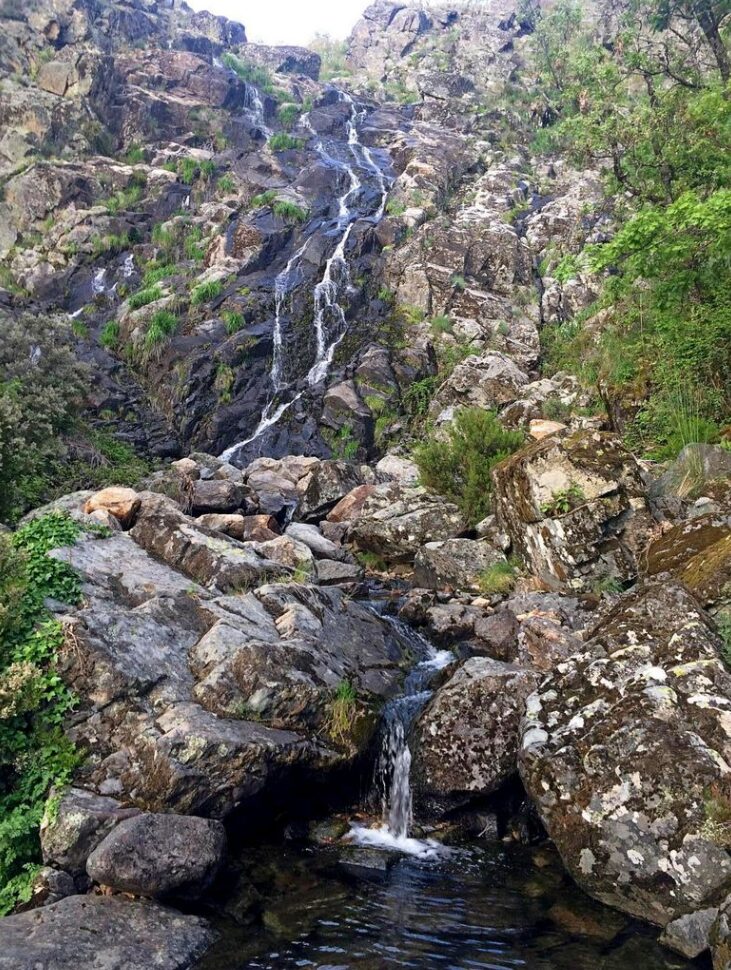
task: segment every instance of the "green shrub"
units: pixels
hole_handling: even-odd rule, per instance
[[[426,417],[432,399],[439,383],[439,378],[435,376],[429,376],[409,385],[402,395],[402,405],[412,419],[420,419]]]
[[[288,150],[296,150],[302,148],[304,144],[303,140],[295,137],[287,133],[274,133],[268,140],[268,146],[272,151],[277,152]]]
[[[198,306],[216,298],[223,291],[223,283],[219,280],[214,280],[199,284],[192,289],[191,294],[191,305]]]
[[[255,209],[270,206],[277,198],[278,194],[276,190],[266,190],[265,192],[255,195],[250,202],[251,207]]]
[[[150,304],[162,298],[164,294],[158,284],[140,290],[133,294],[129,299],[129,305],[132,310],[137,309]]]
[[[402,200],[396,199],[389,199],[386,206],[386,210],[387,214],[396,217],[401,216],[406,210],[407,206]]]
[[[464,291],[466,288],[466,281],[463,275],[459,274],[454,274],[451,278],[451,284],[454,289],[458,291]]]
[[[507,561],[503,561],[494,564],[481,573],[478,579],[478,589],[484,595],[504,594],[509,592],[515,584],[515,575],[516,571],[513,565]]]
[[[56,513],[34,520],[10,537],[0,534],[0,915],[6,915],[17,903],[29,900],[32,882],[41,862],[39,830],[50,788],[67,785],[80,759],[62,730],[62,722],[75,701],[55,670],[56,657],[65,637],[60,623],[52,618],[45,605],[48,598],[72,605],[80,599],[80,580],[67,564],[46,556],[52,548],[74,543],[81,529],[66,516]]]
[[[295,126],[301,115],[301,105],[289,102],[280,105],[278,109],[278,115],[280,122],[286,129],[290,130]]]
[[[198,165],[194,158],[185,158],[178,160],[176,170],[182,182],[190,185],[194,182],[198,171]]]
[[[307,211],[290,201],[282,200],[273,203],[272,210],[275,215],[288,221],[293,221],[301,223],[305,222],[308,215]]]
[[[63,452],[63,437],[72,427],[88,387],[89,370],[77,361],[73,348],[73,336],[67,322],[36,314],[9,315],[0,310],[0,521],[12,521],[45,498],[50,468]]]
[[[240,331],[245,326],[246,322],[244,316],[241,312],[230,310],[224,310],[222,315],[228,334],[232,335]]]
[[[115,320],[108,320],[101,329],[99,340],[101,345],[107,349],[112,350],[116,348],[119,342],[120,332],[120,324]]]
[[[274,84],[271,75],[267,69],[258,65],[245,61],[230,52],[225,52],[220,59],[230,69],[234,71],[241,79],[257,87],[261,92],[273,95],[275,91]]]
[[[194,226],[189,229],[184,238],[183,248],[186,258],[197,261],[201,261],[205,256],[205,247],[199,244],[204,235],[201,226]]]
[[[234,178],[230,173],[226,173],[218,179],[217,188],[221,193],[228,194],[232,193],[236,189],[236,184]]]
[[[125,156],[125,161],[129,164],[137,164],[144,163],[146,160],[144,150],[136,143],[132,143]]]
[[[207,182],[212,180],[216,170],[216,166],[214,160],[205,160],[200,163],[200,176],[202,180]]]
[[[438,336],[446,333],[451,334],[453,331],[453,326],[452,322],[448,316],[442,315],[434,317],[431,321],[430,328],[433,335]]]
[[[144,345],[146,349],[151,349],[158,346],[166,341],[175,331],[178,325],[178,317],[172,312],[165,310],[160,310],[153,315],[150,322],[144,338]]]
[[[157,265],[148,268],[143,277],[143,283],[145,288],[151,287],[174,274],[176,269],[175,265],[167,264]]]
[[[419,469],[422,482],[458,505],[471,525],[489,515],[492,489],[491,468],[519,448],[524,441],[522,433],[503,428],[494,412],[472,408],[458,411],[444,438],[432,437],[415,450],[414,457]]]

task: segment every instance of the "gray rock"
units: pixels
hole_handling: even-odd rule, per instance
[[[191,487],[190,499],[192,510],[195,514],[206,513],[228,513],[235,512],[244,505],[247,492],[243,486],[227,479],[193,480]]]
[[[710,941],[713,963],[713,970],[730,970],[731,966],[731,894],[721,903],[717,917],[710,931]]]
[[[479,582],[480,575],[490,567],[500,562],[505,562],[505,556],[488,543],[467,539],[454,538],[439,542],[427,542],[415,555],[413,582],[414,586],[427,589],[441,589],[448,587],[455,589],[464,589],[475,588]]]
[[[658,581],[625,595],[588,635],[585,645],[551,671],[528,701],[522,728],[521,778],[568,870],[581,887],[603,902],[662,926],[692,911],[713,906],[731,889],[731,862],[723,819],[728,817],[727,774],[731,756],[728,722],[731,705],[731,676],[720,658],[720,642],[697,602],[685,588]]]
[[[731,452],[715,445],[694,443],[685,446],[663,475],[653,483],[650,489],[651,497],[677,496],[683,498],[703,487],[705,483],[718,479],[731,479]]]
[[[709,949],[711,931],[718,915],[718,907],[711,907],[684,915],[666,925],[660,939],[661,943],[690,959],[694,959]]]
[[[193,899],[200,897],[211,885],[222,863],[226,845],[225,829],[219,821],[191,816],[145,813],[121,822],[97,847],[87,861],[87,872],[91,879],[116,890],[145,896]]]
[[[303,523],[291,523],[285,530],[286,535],[308,546],[318,559],[327,559],[336,560],[342,558],[345,554],[342,548],[323,536],[321,532],[316,526]]]
[[[358,581],[363,578],[364,570],[358,564],[323,559],[316,562],[316,579],[319,585],[333,585]]]
[[[466,661],[443,687],[439,688],[418,720],[414,730],[412,770],[418,799],[433,809],[449,810],[474,798],[494,792],[508,778],[516,773],[519,744],[519,728],[527,697],[536,687],[539,677],[536,672],[487,658],[473,658]]]
[[[45,818],[41,828],[41,845],[44,863],[65,871],[74,876],[84,873],[87,858],[96,847],[120,821],[140,813],[137,809],[124,807],[119,801],[78,788],[72,787],[62,794],[56,810]]]
[[[130,900],[119,896],[72,896],[45,907],[5,918],[0,923],[0,970],[77,970],[85,965],[103,970],[191,970],[215,940],[215,934],[204,919],[183,914],[151,902]]]

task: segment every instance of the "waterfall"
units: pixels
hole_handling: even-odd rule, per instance
[[[265,122],[265,108],[258,88],[252,84],[246,83],[245,88],[245,106],[252,116],[255,123],[265,137],[269,137],[271,133]]]
[[[340,160],[329,151],[311,123],[308,112],[302,118],[299,125],[314,138],[314,149],[326,166],[337,169],[344,175],[346,183],[337,201],[338,212],[334,233],[337,240],[334,250],[326,262],[322,278],[313,288],[314,359],[304,379],[309,387],[317,385],[327,377],[336,350],[348,330],[345,312],[340,302],[351,281],[345,251],[351,232],[361,214],[356,204],[363,185],[357,170],[361,169],[378,182],[381,199],[378,211],[364,218],[380,219],[385,210],[388,182],[369,149],[359,141],[358,124],[366,110],[359,112],[354,100],[345,92],[338,92],[339,99],[349,105],[350,115],[346,122],[348,160]],[[300,264],[310,241],[309,236],[290,259],[275,281],[275,314],[270,379],[272,395],[263,409],[258,425],[250,437],[228,448],[221,457],[228,460],[278,422],[282,415],[304,394],[303,389],[286,401],[276,400],[292,386],[285,371],[283,325],[288,298],[301,281]],[[263,106],[255,88],[247,86],[251,93],[253,111],[257,99],[263,115]]]
[[[407,676],[402,696],[388,703],[384,709],[381,748],[375,769],[375,785],[381,801],[382,813],[382,825],[371,828],[356,824],[351,827],[349,838],[358,844],[399,851],[424,857],[433,856],[444,849],[432,840],[420,840],[409,836],[413,818],[413,802],[410,773],[412,759],[408,741],[409,732],[416,718],[432,695],[429,685],[436,673],[452,661],[453,655],[447,650],[438,651],[422,636],[403,622],[390,617],[383,617],[411,640],[422,659]]]
[[[125,258],[122,269],[123,273],[123,277],[126,279],[130,278],[133,274],[135,270],[134,257],[133,253],[130,252]]]
[[[105,293],[107,288],[106,285],[106,268],[101,268],[94,275],[91,286],[93,295],[100,295]]]

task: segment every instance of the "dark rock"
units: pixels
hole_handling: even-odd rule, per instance
[[[696,958],[709,949],[711,932],[719,912],[718,907],[712,907],[684,915],[666,925],[660,939],[661,943],[691,960]]]
[[[703,604],[723,604],[729,600],[731,579],[731,513],[720,512],[701,515],[673,527],[649,545],[643,556],[642,563],[645,574],[650,577],[662,574],[669,574],[686,585],[699,599]]]
[[[475,588],[479,583],[480,575],[493,565],[506,561],[504,555],[487,543],[473,540],[456,538],[437,542],[427,542],[415,555],[413,583],[417,587],[422,588],[441,589],[445,588],[460,589]]]
[[[45,907],[0,920],[0,969],[5,970],[76,970],[83,965],[94,966],[108,970],[151,970],[191,970],[215,940],[215,935],[203,918],[183,914],[151,902],[134,901],[117,896],[71,896]]]
[[[209,889],[222,863],[226,845],[225,829],[219,821],[190,816],[145,813],[121,822],[97,847],[87,861],[87,873],[94,881],[120,891],[145,896],[196,899]]]

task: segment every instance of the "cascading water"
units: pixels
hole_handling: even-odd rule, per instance
[[[247,82],[245,94],[245,106],[253,118],[255,124],[266,138],[270,136],[271,130],[266,126],[265,119],[265,108],[259,91],[257,87]]]
[[[106,268],[102,268],[97,271],[92,279],[91,287],[93,295],[100,295],[105,293],[107,289],[106,284]]]
[[[326,378],[337,348],[347,332],[346,316],[340,301],[351,281],[345,251],[352,229],[361,215],[356,203],[363,186],[358,170],[363,169],[378,182],[380,197],[379,209],[368,218],[380,219],[385,211],[388,182],[369,149],[359,141],[358,123],[366,111],[359,111],[352,98],[344,92],[338,92],[339,99],[350,106],[350,116],[346,122],[348,151],[354,163],[338,159],[328,150],[310,122],[309,113],[303,116],[299,124],[315,138],[314,148],[326,166],[340,170],[348,181],[337,200],[338,212],[335,233],[337,240],[333,253],[326,262],[322,278],[313,289],[315,358],[305,377],[307,387],[314,387]],[[277,399],[291,387],[285,372],[283,333],[283,320],[288,299],[301,280],[300,265],[310,241],[309,236],[294,254],[275,280],[275,318],[273,332],[273,349],[270,376],[272,395],[263,409],[259,422],[251,436],[227,449],[220,457],[229,461],[244,447],[254,441],[279,421],[282,416],[303,394],[303,389],[284,401]]]
[[[411,753],[408,742],[410,728],[432,694],[429,686],[436,673],[452,661],[453,655],[447,650],[437,651],[426,639],[402,622],[393,618],[385,618],[396,627],[401,635],[408,637],[423,658],[406,678],[402,696],[388,703],[384,709],[381,748],[375,771],[375,784],[381,799],[382,811],[382,826],[370,828],[357,824],[351,827],[349,839],[357,844],[398,851],[417,856],[428,857],[443,851],[443,846],[432,840],[420,840],[409,836],[413,818],[413,803],[410,774],[411,764]]]

